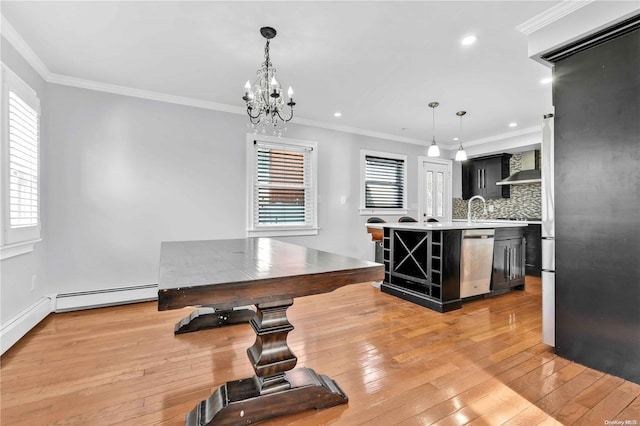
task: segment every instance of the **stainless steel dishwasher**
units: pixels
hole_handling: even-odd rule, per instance
[[[494,241],[495,229],[472,229],[472,230],[462,230],[462,236],[460,286],[460,297],[462,298],[484,294],[490,292],[490,285],[492,270]]]

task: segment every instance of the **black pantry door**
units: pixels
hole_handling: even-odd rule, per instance
[[[638,22],[634,29],[602,43],[554,61],[555,151],[556,285],[556,352],[561,356],[640,384],[640,31]]]

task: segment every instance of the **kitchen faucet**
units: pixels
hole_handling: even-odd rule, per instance
[[[471,206],[472,202],[474,199],[478,199],[482,200],[484,206],[483,213],[486,217],[487,214],[486,201],[483,197],[479,195],[474,195],[476,196],[471,197],[468,202],[468,211],[467,224],[471,224],[472,223],[471,214]]]

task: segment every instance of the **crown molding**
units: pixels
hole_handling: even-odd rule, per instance
[[[527,35],[529,35],[538,30],[545,27],[583,7],[595,1],[596,0],[565,0],[560,3],[553,6],[516,27],[517,30]]]
[[[143,90],[122,86],[81,79],[58,74],[51,74],[48,82],[63,85],[133,97],[187,106],[242,115],[246,115],[246,109],[242,107],[196,99],[171,95],[163,93]],[[398,136],[349,126],[339,125],[299,117],[295,122],[298,124],[372,137],[401,142],[422,145],[426,144],[426,141]]]
[[[5,37],[39,74],[48,83],[56,84],[109,93],[162,102],[230,113],[242,115],[246,114],[246,109],[242,107],[161,93],[89,80],[53,73],[47,67],[2,14],[1,19],[1,32]],[[428,140],[410,138],[349,126],[336,124],[299,117],[295,123],[303,125],[398,142],[428,146]],[[513,132],[473,141],[466,142],[465,147],[504,139],[523,134],[524,131]],[[457,148],[457,144],[441,144],[442,148],[451,150]]]
[[[513,138],[534,133],[541,132],[541,125],[526,128],[511,132],[501,134],[479,139],[472,140],[464,143],[463,145],[466,147],[481,145],[489,143],[496,142],[501,140]]]
[[[47,81],[51,83],[109,93],[175,104],[238,114],[246,114],[246,108],[192,98],[171,95],[164,93],[149,91],[122,86],[88,80],[57,74],[50,74],[50,78]]]
[[[14,47],[34,69],[45,81],[48,81],[51,74],[49,70],[42,60],[40,59],[9,22],[3,15],[1,15],[0,26],[0,32]]]
[[[463,146],[465,149],[471,147],[485,145],[490,146],[495,143],[503,140],[516,138],[522,136],[533,134],[541,132],[541,126],[534,126],[510,132],[494,135],[484,138],[476,139],[463,142]],[[438,143],[441,148],[451,150],[457,151],[460,143],[456,141],[454,144]]]
[[[3,15],[1,15],[1,33],[14,47],[47,83],[56,84],[115,94],[199,108],[243,115],[246,114],[246,109],[242,107],[161,93],[89,80],[53,73],[46,66]],[[299,117],[295,123],[315,127],[406,143],[425,145],[427,141],[367,130],[349,126],[339,125]]]
[[[354,134],[370,137],[377,138],[399,142],[421,145],[428,147],[427,140],[423,140],[411,138],[390,134],[344,125],[339,125],[331,123],[308,119],[299,117],[296,121],[296,124],[301,124],[314,127]]]

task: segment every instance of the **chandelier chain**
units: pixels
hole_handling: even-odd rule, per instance
[[[268,68],[267,69],[272,65],[270,61],[269,47],[270,41],[271,40],[267,39],[264,50],[264,54],[265,60],[263,66],[264,67]]]

